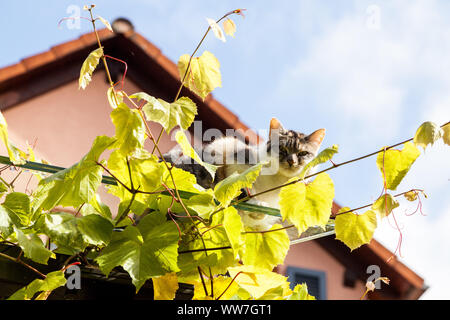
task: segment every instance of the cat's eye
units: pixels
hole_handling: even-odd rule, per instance
[[[309,152],[307,151],[302,151],[297,154],[299,157],[303,157],[309,155]]]

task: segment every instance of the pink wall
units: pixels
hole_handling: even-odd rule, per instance
[[[74,81],[8,109],[2,112],[8,124],[10,138],[21,150],[26,150],[26,140],[31,146],[36,142],[35,152],[37,157],[44,159],[53,165],[67,167],[77,162],[89,151],[96,136],[103,135],[114,136],[114,127],[109,116],[112,109],[109,105],[106,93],[109,86],[105,81],[104,71],[94,72],[92,83],[84,90],[78,90],[78,81]],[[29,182],[30,173],[26,173],[17,178],[16,189],[24,191],[27,184],[29,190],[33,189],[38,181],[34,178]],[[107,193],[103,186],[99,192],[103,202],[113,208],[117,207],[117,199]],[[176,144],[164,133],[160,145],[163,153],[169,150]],[[124,89],[129,94],[141,91],[131,80],[127,80]],[[151,129],[155,136],[159,134],[161,126],[155,123],[149,123]],[[8,170],[1,175],[9,182],[15,173]],[[7,154],[2,142],[0,149],[2,156]],[[152,148],[152,144],[148,140],[147,149]]]

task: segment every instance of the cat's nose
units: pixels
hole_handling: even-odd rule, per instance
[[[294,163],[294,159],[290,157],[287,159],[287,161],[290,167],[292,167]]]

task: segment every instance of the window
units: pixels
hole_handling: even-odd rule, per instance
[[[307,283],[308,289],[308,293],[313,296],[320,300],[326,300],[326,276],[325,272],[321,271],[306,269],[295,267],[288,266],[287,271],[288,281],[290,282],[292,290],[297,284]]]

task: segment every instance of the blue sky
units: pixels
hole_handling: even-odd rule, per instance
[[[174,1],[133,0],[129,1],[97,0],[96,13],[111,21],[119,15],[130,19],[138,32],[150,40],[175,62],[183,54],[192,52],[207,26],[205,17],[218,18],[232,9],[247,8],[245,20],[236,15],[237,33],[224,44],[210,34],[198,53],[208,50],[215,54],[221,63],[223,87],[214,90],[214,96],[239,116],[247,125],[256,130],[267,129],[270,118],[276,116],[287,128],[308,132],[324,127],[328,131],[323,145],[339,144],[340,150],[334,162],[341,162],[377,150],[382,147],[410,138],[421,123],[427,120],[442,124],[450,120],[450,3],[444,0],[344,1],[325,0],[281,1],[208,1],[204,0]],[[446,272],[450,266],[450,234],[447,229],[450,225],[450,148],[438,143],[418,159],[407,177],[398,188],[399,192],[415,188],[424,188],[429,196],[424,202],[424,215],[405,216],[405,212],[413,211],[411,204],[405,203],[394,212],[403,230],[402,261],[424,277],[430,288],[423,298],[450,298],[447,289],[450,283]],[[89,24],[82,20],[80,29],[68,29],[66,23],[57,28],[58,19],[71,14],[67,10],[71,4],[82,8],[86,1],[2,1],[0,7],[7,17],[0,20],[2,47],[0,58],[0,66],[5,66],[91,31]],[[336,190],[336,201],[345,206],[356,207],[373,202],[382,190],[381,176],[375,165],[375,157],[331,171]],[[376,238],[389,248],[395,251],[399,233],[384,221],[377,231]]]

